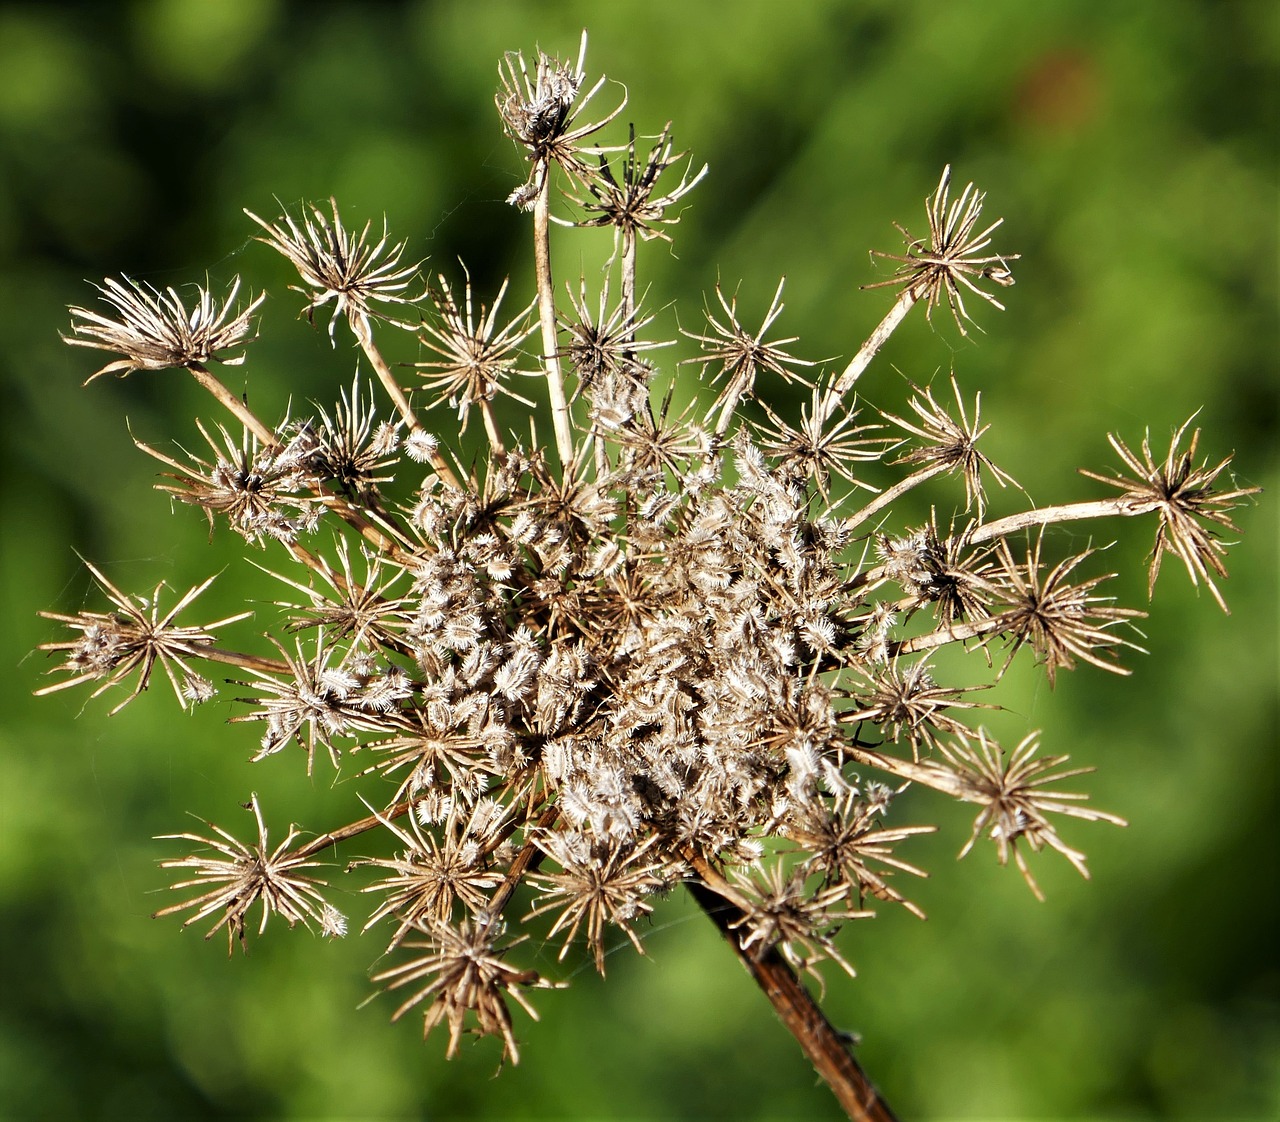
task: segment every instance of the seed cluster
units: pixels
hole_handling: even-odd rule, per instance
[[[915,783],[977,807],[969,847],[988,838],[1039,895],[1026,853],[1054,848],[1085,875],[1084,855],[1057,835],[1060,817],[1120,823],[1059,784],[1081,773],[1041,751],[1035,733],[1007,752],[974,720],[973,690],[938,683],[929,659],[942,646],[961,646],[998,675],[1026,647],[1053,677],[1081,662],[1117,673],[1139,611],[1115,605],[1087,569],[1093,550],[1053,561],[1043,527],[1077,519],[1156,514],[1151,580],[1170,553],[1221,602],[1222,530],[1247,489],[1214,489],[1228,463],[1195,462],[1199,433],[1179,429],[1163,461],[1110,438],[1127,475],[1090,475],[1118,494],[988,519],[987,486],[1012,482],[981,450],[979,400],[917,388],[907,417],[857,410],[852,390],[879,347],[915,304],[947,308],[964,333],[967,293],[1001,307],[982,284],[1012,285],[1011,255],[994,253],[973,185],[952,197],[949,168],[927,202],[928,234],[894,256],[896,299],[884,321],[841,371],[823,371],[780,332],[782,282],[756,328],[743,325],[736,297],[716,289],[690,361],[712,392],[681,411],[671,387],[689,371],[661,370],[635,285],[638,242],[670,239],[680,203],[706,174],[689,163],[676,186],[658,184],[681,161],[667,124],[648,151],[588,144],[622,106],[587,124],[578,115],[605,82],[541,53],[504,59],[496,107],[530,172],[509,201],[533,213],[537,293],[505,316],[506,283],[487,306],[443,275],[427,283],[390,235],[344,227],[337,204],[258,223],[263,241],[297,266],[308,315],[326,308],[330,336],[348,327],[364,365],[331,410],[267,425],[214,377],[207,363],[242,359],[260,302],[198,289],[193,304],[126,279],[104,282],[105,312],[74,308],[70,342],[118,355],[100,373],[185,367],[234,415],[235,427],[198,423],[207,451],[175,455],[140,443],[166,470],[159,489],[265,551],[285,590],[268,655],[227,647],[217,634],[249,613],[202,625],[180,624],[208,580],[161,610],[158,596],[132,598],[94,569],[110,610],[50,616],[72,630],[45,693],[87,682],[144,691],[160,666],[184,707],[216,696],[214,665],[235,684],[235,716],[261,733],[255,759],[294,751],[313,768],[382,777],[384,796],[348,823],[308,838],[292,826],[273,847],[255,795],[256,841],[218,827],[174,836],[200,848],[164,866],[182,870],[180,912],[243,945],[250,910],[341,935],[321,861],[343,851],[394,957],[374,982],[404,997],[394,1015],[423,1010],[425,1029],[447,1023],[451,1055],[465,1031],[495,1034],[517,1059],[511,1001],[532,1013],[527,990],[555,984],[512,960],[529,935],[585,945],[600,972],[621,935],[642,951],[639,928],[665,891],[689,883],[730,909],[739,952],[813,974],[827,960],[852,973],[836,934],[881,901],[910,907],[902,875],[924,875],[897,848],[931,826],[888,824],[895,795]],[[546,217],[555,176],[565,176],[578,225],[613,230],[612,274],[595,293],[583,279],[556,299]],[[908,492],[944,474],[959,479],[964,506],[923,526],[900,526],[894,506]],[[542,378],[556,439],[505,432],[493,403],[502,394],[532,407]],[[749,421],[742,407],[773,377],[810,387],[798,419],[768,405]],[[397,373],[381,355],[376,332],[415,332],[423,360]],[[486,451],[471,463],[419,419],[451,431],[478,416]],[[899,482],[879,491],[863,478],[868,460],[899,466]],[[359,857],[362,835],[392,854]]]

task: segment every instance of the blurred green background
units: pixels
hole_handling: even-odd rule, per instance
[[[862,381],[870,401],[901,411],[907,384],[950,372],[982,399],[987,449],[1041,504],[1100,494],[1075,468],[1112,469],[1105,432],[1158,445],[1198,408],[1208,457],[1235,451],[1238,482],[1270,489],[1241,515],[1225,617],[1168,562],[1130,679],[1077,670],[1050,691],[1021,661],[1002,688],[1001,736],[1043,727],[1045,747],[1100,769],[1084,783],[1131,827],[1085,826],[1066,835],[1091,853],[1091,883],[1050,857],[1034,865],[1049,900],[1040,905],[986,848],[956,866],[968,819],[926,797],[903,804],[900,821],[939,821],[941,832],[903,853],[935,871],[913,891],[929,922],[887,911],[842,936],[860,978],[831,977],[826,1004],[834,1021],[863,1035],[860,1057],[905,1119],[1265,1119],[1280,1113],[1277,827],[1277,12],[1274,3],[1060,0],[529,3],[152,0],[137,3],[0,3],[0,377],[4,381],[0,558],[5,667],[0,736],[0,1116],[10,1118],[820,1119],[839,1112],[709,925],[678,896],[660,907],[642,958],[614,955],[606,982],[581,969],[569,991],[536,995],[542,1023],[518,1019],[524,1062],[494,1079],[498,1051],[483,1041],[452,1062],[409,1021],[390,1026],[386,998],[362,1007],[378,936],[331,942],[279,928],[234,960],[173,921],[149,921],[166,883],[151,836],[196,827],[186,811],[243,831],[238,803],[257,789],[275,827],[333,825],[352,802],[323,772],[308,784],[291,753],[251,769],[254,729],[224,725],[225,703],[182,716],[161,686],[116,717],[76,691],[34,700],[46,659],[27,653],[55,631],[36,611],[100,608],[77,551],[134,593],[225,572],[206,602],[210,615],[280,595],[228,540],[151,490],[156,469],[130,441],[195,441],[194,414],[221,419],[186,377],[162,373],[79,385],[100,362],[59,342],[67,304],[92,300],[85,282],[121,272],[162,285],[234,276],[271,290],[260,341],[232,380],[268,418],[350,383],[354,353],[294,318],[299,302],[242,212],[337,196],[350,221],[386,218],[412,254],[455,276],[460,254],[486,297],[508,272],[528,292],[527,221],[502,202],[524,171],[493,110],[497,60],[509,48],[575,54],[580,28],[591,28],[588,69],[625,83],[631,102],[612,137],[674,123],[676,142],[712,167],[676,231],[676,247],[645,246],[640,270],[663,329],[697,328],[703,296],[720,279],[757,323],[784,272],[787,309],[779,325],[809,358],[849,355],[889,305],[868,249],[898,250],[894,219],[916,232],[943,163],[989,192],[988,213],[1007,218],[996,246],[1022,255],[1005,314],[977,307],[984,334],[966,342],[945,319],[912,318]],[[1049,542],[1065,553],[1105,533],[1123,602],[1145,603],[1146,524],[1057,530]],[[555,246],[561,280],[601,260],[602,239],[563,230]],[[954,504],[956,489],[942,483],[895,528]],[[1020,495],[996,493],[996,511],[1016,510]]]

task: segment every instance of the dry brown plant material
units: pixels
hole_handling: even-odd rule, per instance
[[[1169,553],[1219,602],[1231,510],[1255,489],[1219,485],[1230,460],[1196,462],[1200,433],[1178,429],[1164,458],[1111,437],[1125,475],[1084,474],[1120,493],[988,518],[987,484],[1012,482],[977,446],[986,429],[953,377],[947,394],[917,388],[907,417],[871,413],[851,392],[877,351],[915,304],[945,305],[966,333],[972,296],[1001,309],[990,288],[1014,282],[972,184],[953,197],[948,167],[926,205],[928,233],[895,256],[895,305],[838,375],[799,356],[781,321],[783,282],[763,310],[716,286],[703,329],[684,332],[701,352],[662,375],[635,286],[639,242],[670,240],[682,203],[704,177],[675,153],[668,123],[640,157],[634,128],[618,148],[587,145],[623,108],[582,124],[578,115],[605,84],[585,76],[585,35],[576,63],[508,54],[500,69],[499,116],[531,166],[509,202],[532,213],[536,287],[501,312],[507,284],[484,300],[467,275],[426,282],[389,234],[345,228],[336,202],[254,223],[298,270],[306,317],[327,309],[333,339],[345,323],[366,364],[331,409],[268,424],[208,372],[209,361],[242,362],[262,299],[158,291],[122,278],[99,288],[106,310],[73,309],[70,342],[119,355],[94,374],[187,368],[236,422],[197,422],[208,452],[178,456],[140,445],[167,470],[158,489],[241,536],[281,581],[280,615],[265,630],[273,654],[220,636],[249,615],[186,624],[208,580],[162,611],[158,593],[133,599],[92,568],[111,605],[104,612],[47,613],[73,633],[42,648],[61,658],[44,693],[86,683],[135,700],[161,666],[184,707],[215,697],[216,663],[234,670],[235,721],[262,729],[255,758],[293,751],[305,773],[328,767],[381,784],[380,800],[308,840],[292,825],[273,848],[255,795],[256,841],[219,826],[169,836],[197,849],[161,864],[181,871],[179,911],[244,947],[249,909],[335,935],[346,931],[315,865],[339,855],[373,901],[366,926],[384,932],[390,957],[373,979],[431,1028],[445,1022],[451,1055],[465,1032],[498,1037],[504,1058],[518,1059],[514,1008],[533,1013],[528,991],[557,984],[518,962],[526,938],[583,946],[601,974],[614,948],[644,950],[643,927],[664,893],[685,885],[719,927],[853,1118],[893,1117],[803,983],[829,963],[852,975],[841,929],[883,903],[911,908],[909,878],[926,873],[898,850],[931,825],[890,823],[896,796],[914,783],[979,808],[964,853],[985,840],[1041,895],[1027,856],[1051,848],[1087,877],[1084,853],[1057,833],[1063,819],[1124,823],[1056,785],[1085,771],[1041,752],[1036,732],[1005,749],[981,726],[974,691],[935,681],[934,650],[962,647],[997,679],[1015,657],[1038,659],[1049,679],[1080,664],[1121,674],[1137,611],[1103,596],[1091,549],[1054,560],[1045,526],[1083,519],[1156,516],[1150,585]],[[552,183],[559,179],[580,226],[612,230],[611,274],[596,291],[582,279],[557,302],[548,237]],[[553,425],[549,447],[525,424],[505,432],[492,405],[499,393],[532,407],[541,380]],[[765,426],[745,421],[741,407],[776,379],[811,383],[798,419],[764,404]],[[915,488],[945,489],[953,478],[954,516],[902,526],[896,504]],[[403,383],[376,346],[379,331],[415,331],[424,356]],[[449,433],[478,413],[488,450],[473,462],[423,425],[418,410]],[[709,404],[673,411],[670,382],[696,368],[714,389]],[[869,459],[901,467],[899,482],[878,492],[863,480]]]

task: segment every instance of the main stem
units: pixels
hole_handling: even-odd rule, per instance
[[[793,1035],[821,1078],[826,1082],[852,1122],[898,1122],[895,1115],[851,1053],[846,1038],[833,1027],[804,985],[774,946],[761,955],[742,947],[735,926],[746,914],[709,885],[726,883],[705,860],[697,859],[693,863],[700,879],[688,881],[689,891],[728,942],[736,956],[767,997],[789,1032]]]

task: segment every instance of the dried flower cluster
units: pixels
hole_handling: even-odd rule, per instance
[[[258,758],[294,751],[303,764],[385,779],[384,795],[351,822],[306,839],[292,826],[273,848],[255,796],[256,843],[221,828],[175,836],[201,848],[164,866],[184,870],[179,910],[244,944],[249,911],[342,934],[319,860],[342,850],[374,901],[366,927],[380,929],[395,957],[373,981],[404,996],[394,1015],[425,1010],[425,1030],[446,1021],[451,1054],[465,1031],[493,1034],[517,1058],[511,1001],[530,1012],[527,990],[550,983],[518,960],[510,925],[588,950],[600,972],[623,937],[641,951],[639,929],[661,894],[683,883],[718,901],[741,956],[814,974],[827,959],[852,973],[836,933],[881,900],[912,905],[901,874],[924,875],[898,848],[929,825],[886,825],[896,794],[917,783],[978,808],[966,851],[985,837],[1039,894],[1025,855],[1048,846],[1086,875],[1084,855],[1057,834],[1061,817],[1120,823],[1062,784],[1082,772],[1040,752],[1036,734],[1007,750],[973,722],[971,691],[934,681],[931,653],[958,644],[1000,673],[1025,646],[1053,677],[1081,662],[1117,673],[1139,611],[1117,606],[1087,570],[1094,550],[1052,561],[1042,527],[1075,519],[1156,514],[1150,581],[1170,553],[1222,603],[1223,531],[1246,489],[1214,489],[1229,463],[1196,462],[1199,433],[1180,429],[1163,459],[1110,438],[1126,475],[1086,474],[1120,493],[989,519],[986,487],[1010,481],[980,450],[979,402],[916,390],[909,418],[860,413],[852,390],[874,354],[913,305],[947,306],[962,333],[970,316],[962,292],[1002,307],[982,284],[1011,285],[1011,254],[996,254],[972,184],[953,198],[947,169],[927,205],[928,235],[907,238],[890,313],[842,371],[821,371],[780,331],[783,283],[757,324],[717,287],[693,359],[662,375],[635,285],[638,242],[669,237],[681,202],[707,169],[660,187],[677,156],[666,125],[647,154],[584,145],[622,106],[585,125],[578,115],[605,82],[539,52],[534,66],[511,54],[500,67],[499,117],[531,167],[510,202],[533,213],[537,292],[504,316],[505,284],[487,305],[443,276],[425,284],[397,242],[344,228],[337,205],[259,223],[267,243],[298,267],[307,316],[327,306],[333,336],[343,320],[391,408],[362,368],[332,410],[268,426],[206,369],[251,340],[259,297],[240,309],[200,288],[192,304],[125,279],[101,287],[106,312],[74,308],[71,342],[119,355],[99,372],[187,368],[234,414],[235,428],[200,425],[208,452],[172,455],[141,444],[166,470],[160,489],[267,551],[286,591],[281,620],[268,626],[271,654],[223,646],[213,633],[244,619],[180,626],[207,581],[166,609],[125,595],[93,569],[113,609],[54,617],[78,634],[44,648],[62,656],[49,692],[86,682],[130,686],[133,700],[162,666],[184,706],[215,696],[216,662],[232,668],[238,721],[259,726]],[[557,302],[549,246],[549,199],[557,173],[566,179],[580,226],[612,229],[617,300],[580,280]],[[965,501],[952,518],[903,527],[893,511],[901,496],[943,474],[961,483]],[[545,382],[554,440],[505,432],[493,403],[502,394],[533,406],[535,377]],[[741,407],[772,377],[810,386],[798,420],[764,405],[765,422],[745,421]],[[431,415],[446,432],[478,415],[488,446],[476,464],[465,462],[419,419]],[[378,350],[374,329],[415,331],[424,358],[398,375]],[[669,388],[693,365],[714,393],[681,413]],[[902,465],[901,481],[879,492],[862,478],[866,460]]]

